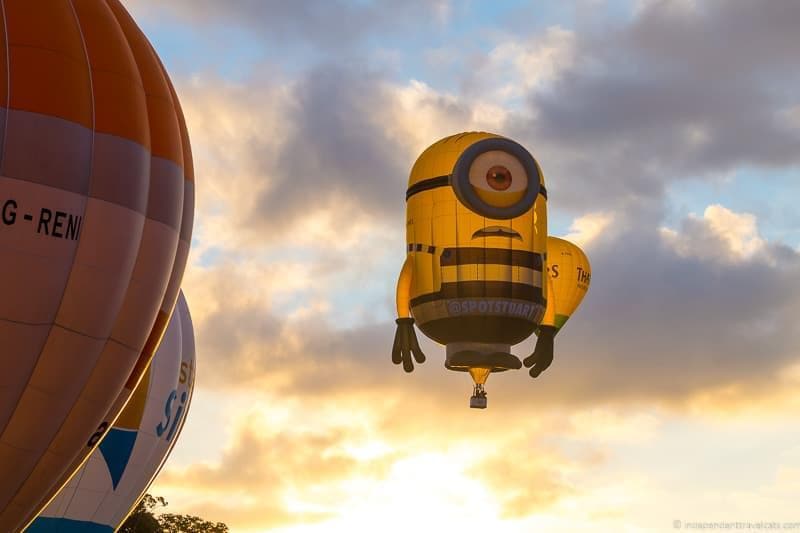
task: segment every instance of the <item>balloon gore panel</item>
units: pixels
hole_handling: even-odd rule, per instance
[[[152,47],[118,0],[5,0],[0,17],[0,209],[0,435],[0,531],[20,531],[51,498],[98,443],[94,436],[107,418],[114,420],[143,375],[164,333],[176,301],[189,247],[193,212],[193,172],[187,131],[174,88]]]

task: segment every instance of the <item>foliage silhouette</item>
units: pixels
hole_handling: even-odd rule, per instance
[[[163,508],[168,505],[167,501],[162,497],[146,494],[123,524],[118,531],[122,533],[230,533],[227,525],[220,522],[214,523],[192,515],[164,514],[156,516],[154,511],[159,508]]]

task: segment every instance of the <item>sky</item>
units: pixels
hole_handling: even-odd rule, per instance
[[[151,492],[167,498],[170,510],[225,522],[236,532],[431,531],[447,528],[500,532],[673,531],[702,523],[777,522],[783,530],[800,526],[795,497],[800,489],[800,331],[795,324],[800,308],[800,100],[796,29],[800,24],[800,3],[790,0],[755,2],[720,0],[584,0],[562,1],[391,0],[127,0],[126,5],[147,33],[171,74],[187,116],[194,153],[198,194],[192,251],[183,286],[194,319],[199,361],[194,403],[180,442]],[[557,339],[554,364],[535,381],[525,371],[494,376],[488,381],[489,409],[468,410],[471,381],[443,368],[444,348],[423,339],[428,361],[409,376],[391,364],[395,283],[404,258],[404,195],[411,164],[424,149],[443,136],[480,129],[506,135],[527,147],[543,168],[549,196],[550,233],[581,243],[593,264],[593,285],[581,308]],[[523,357],[533,350],[529,339],[513,349]]]

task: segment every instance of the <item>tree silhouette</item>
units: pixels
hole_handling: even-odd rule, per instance
[[[225,523],[212,523],[195,516],[186,515],[164,514],[158,518],[162,533],[227,533],[230,531]]]
[[[219,522],[213,523],[198,517],[189,515],[167,514],[155,515],[154,511],[160,507],[166,507],[169,503],[162,497],[156,497],[146,494],[123,524],[118,531],[122,533],[230,533],[227,525]]]
[[[159,507],[166,507],[167,503],[163,497],[154,497],[149,494],[145,494],[134,510],[119,529],[119,533],[161,533],[162,530],[158,520],[152,512]]]

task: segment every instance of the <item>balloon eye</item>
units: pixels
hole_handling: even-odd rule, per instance
[[[472,162],[468,172],[469,185],[477,200],[492,209],[503,209],[510,213],[509,208],[518,204],[525,198],[529,188],[528,172],[517,155],[501,150],[488,150],[477,155]]]
[[[506,167],[499,165],[491,167],[487,172],[486,179],[489,186],[493,189],[499,191],[505,191],[512,185],[512,174]]]
[[[517,217],[532,209],[539,194],[541,177],[538,165],[528,151],[518,144],[508,139],[497,137],[490,137],[478,141],[469,146],[459,157],[450,177],[451,184],[459,201],[467,208],[482,216],[495,219],[509,219]]]

